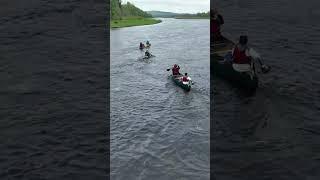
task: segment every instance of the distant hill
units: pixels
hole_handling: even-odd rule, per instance
[[[160,11],[147,11],[147,13],[152,15],[154,17],[158,17],[169,18],[173,18],[179,14],[177,13],[168,12]]]

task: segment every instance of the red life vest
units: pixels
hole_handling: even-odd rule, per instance
[[[183,76],[182,81],[184,82],[188,82],[189,81],[187,76]]]
[[[179,68],[177,66],[176,68],[172,68],[172,71],[173,75],[179,75],[180,73],[179,72]]]
[[[213,19],[211,21],[211,30],[213,33],[217,33],[220,34],[220,26],[217,20]]]
[[[233,53],[233,62],[237,64],[250,64],[251,62],[250,58],[246,55],[245,50],[244,51],[240,51],[238,47],[236,46]]]

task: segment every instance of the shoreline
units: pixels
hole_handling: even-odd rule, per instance
[[[174,19],[210,19],[210,17],[174,17]]]
[[[118,20],[111,20],[110,23],[110,28],[114,29],[115,28],[120,28],[129,27],[138,26],[151,25],[161,23],[162,21],[157,19],[151,18],[124,18],[126,19]]]

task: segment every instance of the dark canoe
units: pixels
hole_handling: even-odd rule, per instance
[[[214,41],[214,43],[211,43],[211,54],[217,54],[223,56],[226,54],[227,54],[227,52],[231,51],[235,44],[230,40],[222,36],[222,38],[218,41]]]
[[[212,71],[211,71],[213,75],[219,77],[228,81],[234,85],[247,91],[251,92],[255,91],[258,86],[258,77],[254,75],[252,79],[249,74],[245,73],[241,73],[237,71],[233,70],[232,63],[224,62],[223,60],[224,58],[220,56],[215,55],[211,55],[213,56],[212,65]]]
[[[145,46],[144,47],[140,47],[138,48],[142,51],[145,49],[150,49],[151,46]]]
[[[145,59],[143,60],[148,59],[149,59],[156,56],[152,55],[150,56],[145,56],[141,59]]]
[[[231,62],[226,62],[224,61],[224,57],[227,53],[231,51],[234,44],[233,42],[225,38],[224,37],[225,42],[217,42],[217,44],[213,43],[213,51],[211,54],[211,58],[212,68],[211,72],[214,76],[219,77],[228,81],[233,85],[250,92],[254,92],[258,86],[258,78],[255,74],[252,79],[250,75],[246,73],[242,73],[234,70]]]
[[[181,79],[179,79],[183,76],[181,75],[179,75],[175,76],[171,75],[172,80],[179,86],[183,89],[187,91],[190,91],[191,87],[191,82],[190,82],[187,84],[183,84]]]

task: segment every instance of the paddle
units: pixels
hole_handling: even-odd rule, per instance
[[[270,71],[271,69],[271,67],[264,64],[261,59],[260,55],[252,48],[250,48],[249,51],[252,57],[258,61],[261,66],[261,71],[264,73],[266,73]]]

